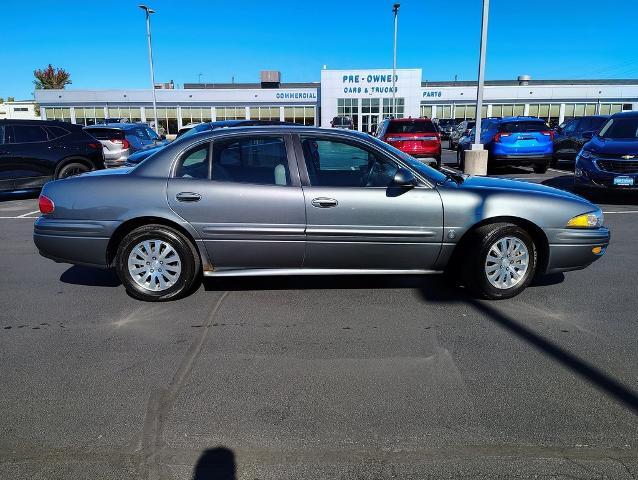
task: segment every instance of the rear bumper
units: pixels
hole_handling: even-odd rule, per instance
[[[33,239],[41,255],[57,262],[89,266],[103,268],[107,268],[107,251],[111,233],[116,226],[116,222],[66,221],[51,219],[41,216],[35,221]]]
[[[549,243],[549,255],[546,273],[555,273],[583,269],[602,257],[605,253],[610,241],[610,233],[607,228],[603,227],[595,230],[563,229],[551,229],[547,231]],[[601,253],[594,253],[592,250],[597,247],[601,247]]]
[[[552,153],[534,154],[507,154],[491,153],[489,157],[490,160],[510,164],[542,164],[551,162],[553,155]]]

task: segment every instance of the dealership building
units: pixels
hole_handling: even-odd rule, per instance
[[[158,124],[169,136],[188,123],[235,119],[254,119],[277,120],[328,127],[335,116],[351,117],[356,129],[369,132],[384,118],[391,116],[469,119],[475,118],[476,83],[464,81],[424,81],[421,69],[398,69],[393,83],[392,69],[363,69],[333,70],[323,69],[319,82],[281,83],[279,72],[262,72],[260,83],[207,84],[186,84],[180,89],[170,88],[173,84],[166,84],[156,89]],[[527,76],[521,76],[514,80],[486,81],[482,117],[497,116],[526,115],[542,118],[553,125],[575,117],[597,114],[608,114],[626,110],[638,110],[638,80],[533,80]],[[41,119],[56,119],[87,125],[102,122],[106,119],[125,119],[151,123],[153,119],[152,92],[148,90],[65,90],[35,90],[35,100],[40,104]]]

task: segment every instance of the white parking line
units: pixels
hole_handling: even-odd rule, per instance
[[[551,168],[546,169],[549,171],[560,173],[569,174],[573,173],[573,171],[567,170],[562,170]]]
[[[626,211],[603,211],[603,212],[605,215],[610,214],[638,214],[638,210],[628,210]]]
[[[0,219],[27,219],[36,220],[37,218],[37,217],[19,216],[0,216]]]
[[[16,218],[21,218],[26,217],[33,214],[37,213],[41,213],[40,212],[39,210],[35,211],[34,211],[20,215]]]

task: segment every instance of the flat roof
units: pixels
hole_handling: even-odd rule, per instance
[[[186,89],[266,89],[264,90],[278,88],[282,89],[289,88],[317,88],[320,86],[320,82],[297,82],[279,83],[277,87],[270,87],[272,86],[263,87],[260,82],[256,82],[252,83],[184,83],[183,88]]]
[[[526,80],[522,81],[516,80],[485,80],[485,86],[521,86],[526,84],[530,86],[537,85],[562,85],[560,86],[570,85],[634,85],[638,84],[638,79],[559,79],[555,80]],[[451,87],[476,86],[478,81],[422,81],[422,87]]]

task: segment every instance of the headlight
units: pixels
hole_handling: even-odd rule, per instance
[[[592,158],[594,156],[591,151],[583,149],[580,152],[579,156],[583,158],[588,159]]]
[[[569,220],[567,224],[567,228],[598,228],[602,226],[604,221],[604,216],[601,210],[596,210],[598,211],[591,212],[576,216]]]

